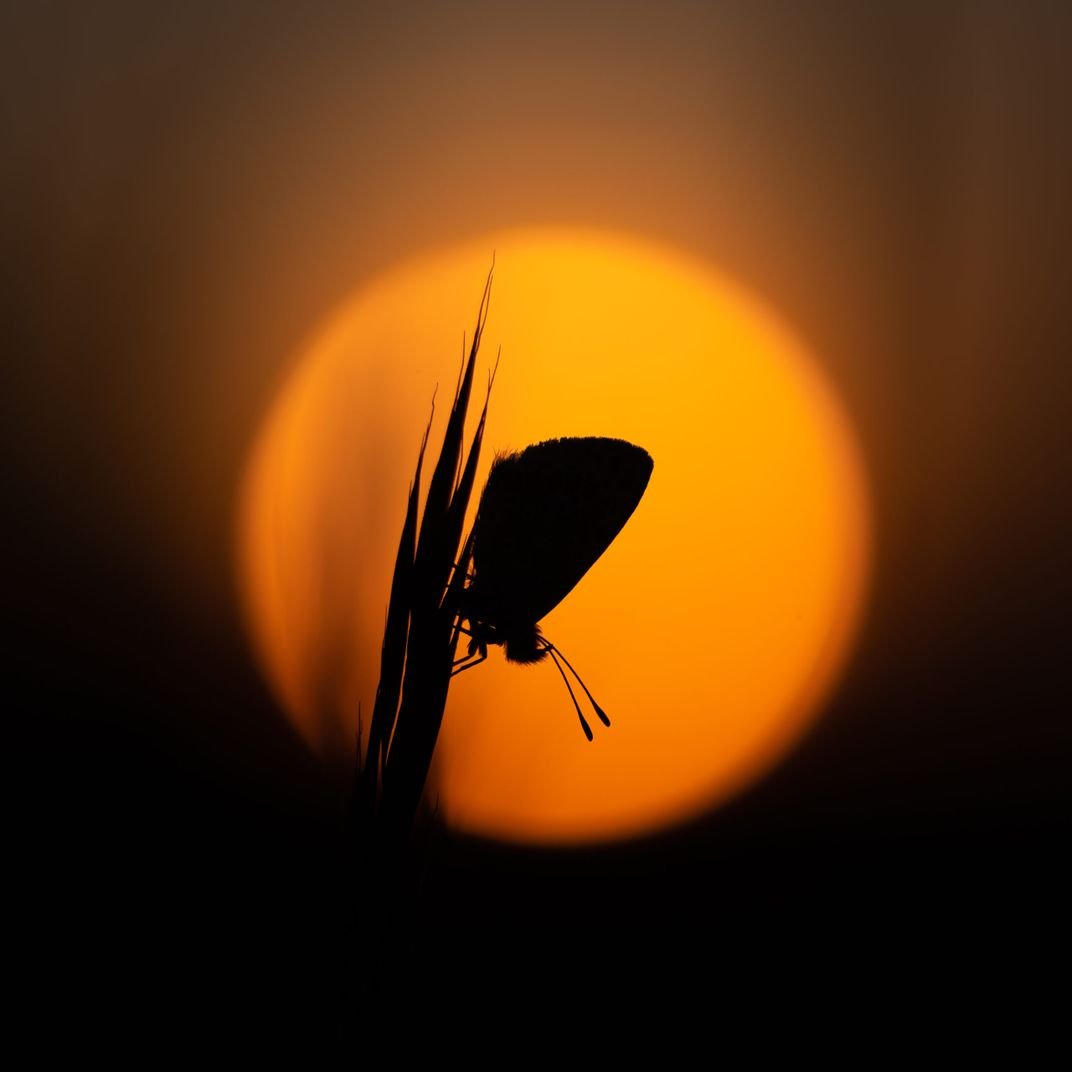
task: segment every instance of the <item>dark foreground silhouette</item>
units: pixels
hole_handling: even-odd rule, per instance
[[[561,676],[588,741],[594,739],[566,670],[575,678],[601,721],[609,727],[610,720],[565,656],[542,634],[538,624],[576,585],[616,537],[638,505],[653,471],[653,461],[644,449],[616,438],[586,437],[551,440],[496,458],[484,489],[473,528],[462,543],[462,531],[478,464],[494,371],[470,447],[462,465],[463,432],[493,279],[489,272],[469,354],[455,394],[440,453],[431,476],[422,516],[418,522],[420,484],[429,430],[421,446],[396,559],[381,657],[381,671],[366,750],[358,758],[352,826],[356,856],[372,857],[378,870],[404,846],[420,803],[444,711],[451,677],[486,660],[489,645],[503,645],[507,660],[528,665],[550,658]],[[461,635],[469,636],[467,655],[456,658]]]

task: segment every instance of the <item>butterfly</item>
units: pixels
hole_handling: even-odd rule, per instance
[[[597,437],[555,439],[533,445],[519,452],[499,455],[493,463],[482,495],[471,536],[472,570],[461,596],[459,621],[468,620],[468,656],[455,663],[454,674],[486,660],[488,645],[502,645],[508,661],[530,665],[550,657],[563,677],[587,739],[594,738],[559,659],[578,681],[604,725],[611,723],[564,655],[541,632],[538,622],[566,597],[617,536],[642,498],[653,469],[653,460],[645,450],[623,440]]]

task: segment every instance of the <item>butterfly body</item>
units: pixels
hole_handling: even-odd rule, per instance
[[[472,622],[472,639],[469,646],[469,653],[486,656],[488,645],[502,645],[507,661],[521,664],[531,664],[539,662],[547,657],[548,650],[538,625],[520,626],[508,632],[504,632],[499,628],[478,619]]]

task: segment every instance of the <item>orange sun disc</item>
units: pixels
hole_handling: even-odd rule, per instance
[[[334,314],[302,349],[253,446],[241,494],[237,537],[241,588],[254,648],[280,702],[312,747],[329,758],[348,754],[360,704],[371,710],[393,560],[416,456],[437,382],[440,399],[430,449],[435,449],[461,356],[463,330],[470,330],[493,249],[496,253],[495,280],[484,338],[486,367],[503,348],[489,413],[479,490],[495,452],[561,437],[608,437],[642,445],[656,461],[650,484],[628,523],[573,591],[540,622],[545,635],[568,656],[613,722],[588,744],[555,668],[507,664],[500,651],[453,682],[432,776],[440,813],[453,825],[481,836],[534,843],[576,843],[636,836],[684,820],[724,801],[768,772],[808,731],[846,663],[861,610],[870,554],[868,499],[860,454],[843,408],[813,355],[771,309],[711,268],[678,253],[626,237],[595,232],[537,229],[505,233],[415,259],[377,278]]]

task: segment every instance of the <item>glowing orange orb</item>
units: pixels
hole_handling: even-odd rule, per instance
[[[665,249],[602,233],[533,230],[509,233],[418,259],[379,278],[336,314],[304,350],[260,432],[243,489],[238,531],[242,587],[255,647],[283,705],[314,748],[341,754],[353,739],[359,701],[371,710],[391,570],[416,454],[435,384],[445,413],[493,248],[497,264],[483,360],[503,348],[485,439],[484,474],[494,452],[561,436],[609,435],[640,444],[656,459],[651,483],[633,518],[593,569],[541,625],[583,676],[614,724],[587,743],[555,668],[508,666],[497,648],[486,664],[454,680],[437,754],[434,792],[448,821],[473,833],[528,842],[574,842],[630,836],[687,818],[722,801],[767,771],[805,733],[846,658],[861,605],[869,548],[866,494],[858,451],[839,403],[802,343],[762,304],[704,266]]]

